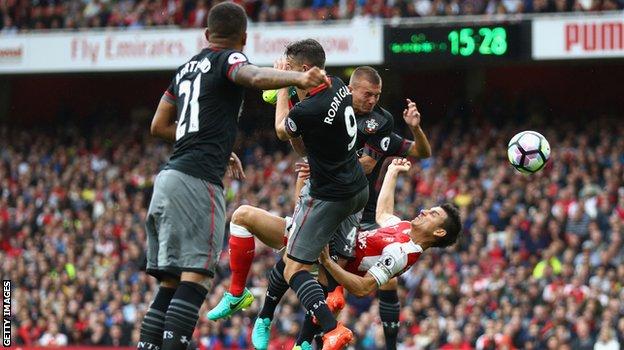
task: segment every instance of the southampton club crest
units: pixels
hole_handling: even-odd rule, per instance
[[[379,126],[379,124],[375,119],[371,118],[371,119],[365,121],[365,132],[369,134],[373,134]]]

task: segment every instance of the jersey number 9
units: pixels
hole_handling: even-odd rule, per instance
[[[349,152],[355,145],[357,134],[357,124],[353,108],[350,106],[345,107],[345,122],[347,134],[351,137],[351,141],[347,147]]]

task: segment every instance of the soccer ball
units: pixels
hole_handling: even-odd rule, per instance
[[[269,104],[274,105],[276,104],[277,100],[278,89],[275,89],[271,90],[263,90],[263,92],[262,97],[265,102]],[[289,97],[291,97],[297,94],[297,91],[295,87],[289,87]]]
[[[550,145],[544,136],[537,132],[533,131],[522,131],[511,138],[509,142],[507,152],[510,163],[519,171],[526,174],[532,174],[537,172],[544,167],[550,156]]]

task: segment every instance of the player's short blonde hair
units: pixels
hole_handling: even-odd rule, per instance
[[[350,84],[352,85],[359,79],[364,79],[372,84],[377,85],[381,84],[382,80],[377,70],[372,67],[368,66],[360,66],[354,70],[350,78]]]

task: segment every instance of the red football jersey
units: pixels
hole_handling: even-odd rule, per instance
[[[411,225],[409,221],[398,221],[398,218],[393,225],[384,227],[369,231],[359,232],[356,243],[355,252],[356,258],[347,264],[346,270],[352,273],[362,276],[370,271],[377,280],[380,285],[386,282],[393,277],[401,274],[411,267],[419,258],[423,250],[420,246],[412,242],[409,234],[411,230]]]

